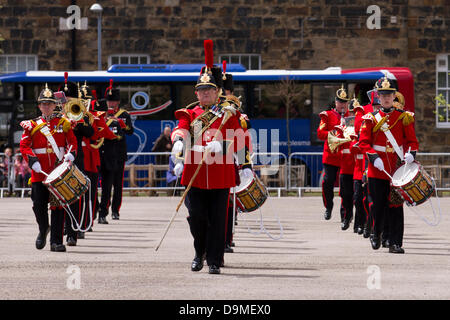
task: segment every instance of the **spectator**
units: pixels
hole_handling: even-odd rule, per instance
[[[9,169],[12,164],[12,157],[13,151],[12,153],[12,148],[8,147],[6,147],[4,152],[4,156],[0,163],[0,171],[2,171],[2,176],[0,179],[2,188],[3,187],[8,187],[8,188],[11,193],[12,185],[8,185],[8,178],[11,171]]]
[[[27,188],[28,186],[28,180],[30,179],[31,175],[31,170],[28,165],[28,164],[24,159],[22,155],[18,155],[15,160],[14,166],[15,168],[16,184],[18,188]]]
[[[151,151],[154,152],[171,152],[172,148],[171,135],[171,128],[167,126],[166,126],[163,131],[163,132],[157,139],[154,143],[154,145]],[[158,155],[160,156],[156,156],[156,164],[168,164],[169,162],[169,155]]]

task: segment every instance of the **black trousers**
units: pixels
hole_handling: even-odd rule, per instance
[[[35,215],[39,228],[39,232],[45,233],[49,226],[48,208],[50,193],[48,189],[44,186],[42,182],[33,182],[32,185],[31,197],[33,204],[33,211]],[[61,208],[59,209],[51,210],[51,218],[50,241],[51,244],[63,244],[63,231],[65,216],[65,211]]]
[[[342,200],[341,205],[342,210],[341,211],[341,221],[350,221],[353,217],[353,175],[345,174],[341,174],[339,178],[340,180],[340,185],[339,194]]]
[[[354,180],[354,186],[353,184],[354,193],[353,198],[355,209],[355,218],[354,227],[356,228],[361,227],[362,229],[367,222],[367,218],[366,213],[364,207],[364,193],[363,189],[362,182],[361,180]]]
[[[403,245],[404,225],[404,215],[403,206],[398,207],[390,207],[388,210],[388,219],[389,235],[388,237],[390,245],[394,245],[395,244],[401,246]]]
[[[370,209],[372,202],[368,189],[368,184],[367,182],[362,184],[363,196],[363,202],[365,215],[366,223],[365,221],[365,226],[371,231],[372,229],[373,221]]]
[[[368,181],[369,193],[372,200],[372,204],[370,208],[371,215],[373,223],[373,233],[376,237],[380,237],[385,229],[385,223],[389,221],[386,220],[386,214],[388,214],[389,204],[390,186],[390,182],[386,180],[374,178],[369,178]]]
[[[324,171],[324,175],[322,185],[322,193],[323,201],[324,205],[327,210],[327,211],[331,212],[333,208],[334,188],[338,173],[340,168],[338,167],[326,164],[323,164]]]
[[[119,213],[122,201],[123,178],[125,162],[121,162],[117,170],[108,170],[101,166],[102,187],[102,191],[101,200],[99,208],[99,217],[107,217],[109,210],[110,204],[112,212]],[[112,187],[114,189],[112,196],[112,202],[111,199]]]
[[[200,257],[206,254],[206,260],[208,265],[214,265],[219,266],[223,260],[224,253],[225,233],[225,229],[227,212],[229,193],[229,189],[201,189],[192,187],[189,191],[186,197],[186,205],[189,211],[189,215],[188,220],[191,233],[194,239],[194,247],[196,256]]]

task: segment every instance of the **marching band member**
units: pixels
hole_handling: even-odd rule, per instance
[[[350,140],[340,145],[339,150],[341,153],[341,160],[339,176],[340,182],[339,194],[342,200],[341,205],[341,229],[346,230],[348,229],[353,218],[353,204],[354,190],[353,185],[355,161],[354,156],[351,151],[352,144],[353,144],[357,141],[357,137],[354,131],[354,122],[343,126],[338,126],[340,131],[339,137]],[[355,111],[355,99],[352,99],[349,104],[348,111],[349,117],[354,117]]]
[[[91,137],[94,133],[94,129],[91,124],[89,116],[86,112],[86,107],[82,98],[83,93],[81,91],[79,85],[67,80],[68,75],[65,73],[66,80],[64,86],[64,90],[67,101],[63,108],[64,116],[71,122],[72,126],[73,132],[77,140],[77,155],[73,162],[78,168],[81,171],[86,174],[84,166],[84,158],[85,158],[82,146],[83,139]],[[66,219],[66,227],[67,237],[66,241],[68,246],[76,246],[78,239],[84,239],[84,233],[80,231],[76,231],[72,229],[71,223],[70,219]],[[81,225],[81,219],[85,210],[84,205],[85,204],[82,197],[69,206],[71,211],[72,211],[78,225]],[[79,117],[82,117],[78,120],[73,118],[74,114],[70,108],[71,102],[78,106],[74,109],[77,113],[80,106],[80,114]],[[81,108],[85,109],[81,112]]]
[[[381,110],[364,115],[360,135],[360,147],[369,157],[368,176],[368,184],[373,203],[371,209],[373,221],[373,233],[370,238],[371,244],[374,251],[381,246],[381,237],[385,218],[389,219],[389,253],[404,253],[402,246],[404,224],[403,207],[389,207],[390,189],[390,178],[398,167],[398,158],[407,163],[413,162],[419,146],[414,129],[414,117],[412,113],[400,110],[393,107],[396,89],[392,80],[384,77],[377,81],[376,86],[381,104]],[[410,148],[410,152],[405,152],[402,147]]]
[[[361,150],[358,142],[358,149],[355,153],[362,153],[364,158],[361,164],[362,173],[356,174],[357,176],[360,174],[362,175],[361,183],[362,185],[363,199],[363,206],[365,214],[365,222],[363,230],[363,234],[364,238],[368,238],[372,231],[373,225],[373,221],[371,217],[370,208],[372,201],[370,195],[368,191],[367,170],[369,161],[367,157]],[[361,125],[363,120],[362,117],[366,114],[370,112],[378,111],[380,108],[380,102],[378,98],[378,94],[375,89],[368,92],[370,100],[369,104],[363,106],[363,112],[358,112],[355,117],[355,130],[358,134],[358,138],[359,137]],[[387,230],[387,224],[385,224],[385,230]],[[356,166],[354,170],[357,170]]]
[[[205,55],[206,65],[203,69],[195,87],[195,92],[199,102],[194,108],[177,110],[174,115],[179,121],[178,125],[173,131],[171,137],[173,144],[172,153],[176,163],[174,170],[178,177],[182,173],[181,184],[187,186],[192,182],[192,187],[187,192],[185,203],[189,213],[188,221],[191,233],[194,239],[195,256],[191,266],[191,271],[201,271],[206,258],[210,274],[219,274],[224,252],[226,217],[230,187],[236,186],[235,168],[233,156],[233,141],[228,140],[227,130],[236,130],[240,128],[239,119],[239,113],[234,105],[219,97],[219,90],[211,70],[213,64],[212,41],[205,40]]]
[[[112,220],[118,220],[120,215],[120,209],[122,201],[123,178],[125,165],[127,158],[127,154],[126,135],[132,135],[134,131],[130,115],[125,109],[120,108],[120,93],[119,89],[113,89],[111,78],[110,85],[105,92],[105,96],[108,107],[106,118],[108,127],[117,137],[117,139],[111,140],[105,140],[100,150],[101,164],[101,171],[102,191],[101,200],[99,208],[99,216],[98,223],[103,224],[108,224],[106,217],[109,212],[109,207],[111,204]],[[114,189],[111,202],[111,192],[113,187]]]
[[[334,134],[336,125],[340,125],[346,114],[349,100],[346,90],[342,87],[337,90],[335,100],[335,107],[330,110],[324,111],[319,114],[321,119],[319,127],[317,130],[317,135],[319,139],[325,141],[322,160],[324,173],[322,185],[322,196],[324,205],[326,209],[324,216],[325,220],[330,220],[332,214],[334,193],[334,187],[341,164],[341,155],[337,150],[333,152],[330,149],[327,142],[328,136]]]
[[[91,101],[90,108],[87,112],[91,113],[92,125],[94,129],[94,134],[90,137],[84,137],[83,140],[82,145],[84,156],[84,163],[85,173],[91,181],[90,198],[90,204],[89,201],[89,196],[86,196],[84,220],[83,224],[85,230],[90,222],[91,218],[95,221],[98,208],[98,192],[97,188],[99,179],[100,157],[99,149],[105,139],[112,140],[118,138],[109,128],[106,123],[104,116],[107,110],[106,100],[99,101],[97,100],[95,90],[91,90],[86,84],[82,88],[82,97],[85,101],[94,98]],[[91,214],[90,210],[92,210],[92,217],[89,216]],[[92,224],[91,227],[88,231],[92,231]]]
[[[355,97],[350,103],[349,110],[353,109],[355,116],[355,137],[352,142],[350,148],[354,160],[353,183],[353,201],[355,208],[354,233],[363,234],[364,228],[366,222],[367,216],[364,207],[364,198],[363,185],[362,181],[364,168],[364,156],[359,147],[359,142],[358,144],[360,125],[359,127],[356,125],[357,119],[362,117],[364,113],[364,108],[360,105],[358,100]]]
[[[20,143],[20,151],[24,158],[32,169],[32,192],[31,197],[33,204],[33,209],[39,228],[39,233],[35,244],[37,249],[41,249],[45,248],[47,235],[50,231],[50,237],[51,251],[60,252],[67,251],[63,243],[63,230],[65,213],[61,206],[56,203],[56,199],[51,200],[52,196],[43,182],[46,178],[44,173],[48,174],[57,167],[58,161],[74,161],[77,151],[77,142],[69,121],[63,118],[58,113],[54,113],[56,106],[56,100],[54,94],[47,86],[41,92],[38,99],[38,107],[43,115],[32,120],[22,121],[20,125],[24,130]],[[51,222],[49,228],[48,209],[49,202],[51,211]],[[71,152],[64,154],[70,147]]]

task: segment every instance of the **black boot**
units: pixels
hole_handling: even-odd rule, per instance
[[[44,248],[46,244],[46,240],[47,236],[50,231],[50,227],[48,227],[45,233],[43,233],[39,232],[39,233],[36,240],[35,244],[37,249],[40,250]]]

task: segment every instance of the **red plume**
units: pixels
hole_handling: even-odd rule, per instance
[[[226,73],[226,65],[227,63],[225,59],[223,62],[222,70],[223,68],[223,73]]]
[[[111,91],[113,87],[113,79],[110,79],[110,86],[106,88],[104,96],[105,97],[107,96],[107,92],[109,89],[109,94],[112,94],[112,91]]]
[[[95,101],[96,99],[97,101],[97,95],[96,90],[93,89],[92,91],[92,95]]]
[[[211,69],[213,66],[214,57],[213,54],[213,41],[209,39],[205,40],[204,41],[205,59],[205,63],[208,68]]]
[[[64,79],[65,79],[64,81],[65,85],[64,90],[67,91],[68,89],[67,85],[68,81],[68,72],[64,72]]]

